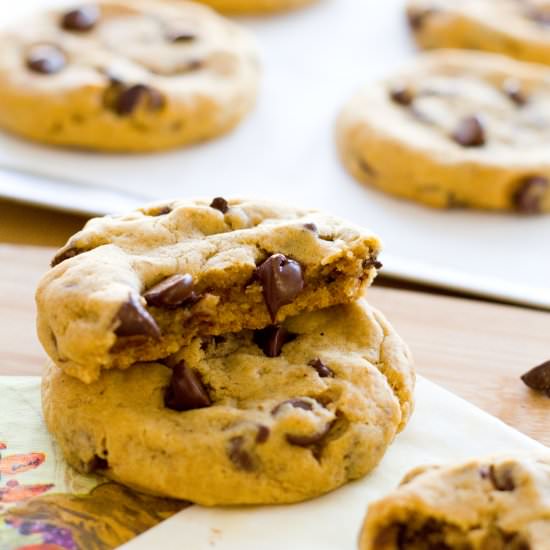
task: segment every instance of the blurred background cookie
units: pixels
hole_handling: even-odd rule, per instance
[[[531,214],[550,211],[550,161],[547,153],[550,143],[550,71],[544,66],[520,62],[499,55],[476,52],[446,50],[423,55],[401,72],[383,82],[368,85],[346,106],[338,121],[337,138],[342,160],[348,169],[358,180],[373,185],[386,192],[438,208],[461,207],[512,211]]]
[[[409,0],[407,10],[409,24],[419,45],[424,48],[460,48],[484,50],[506,54],[519,59],[550,64],[550,3],[544,0]]]
[[[37,15],[3,32],[0,38],[0,127],[27,138],[51,144],[109,151],[149,151],[165,149],[215,137],[233,128],[254,105],[259,72],[254,41],[246,32],[203,6],[181,0],[107,0],[64,11],[52,11]]]
[[[233,13],[259,13],[280,11],[292,9],[304,6],[311,3],[316,0],[198,0],[203,3],[207,4],[219,11]]]

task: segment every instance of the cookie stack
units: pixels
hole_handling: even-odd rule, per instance
[[[179,201],[151,206],[124,216],[93,219],[58,252],[37,291],[39,337],[51,359],[43,380],[43,407],[46,422],[69,463],[83,472],[95,471],[143,491],[209,505],[295,502],[317,496],[362,476],[374,468],[397,433],[405,426],[412,411],[414,376],[409,350],[382,315],[367,304],[363,293],[376,275],[380,245],[374,234],[316,211],[218,197],[211,201]]]

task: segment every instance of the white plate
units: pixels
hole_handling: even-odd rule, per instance
[[[415,54],[404,20],[402,0],[323,0],[316,6],[281,16],[242,20],[257,33],[262,51],[264,78],[257,108],[231,136],[178,152],[140,156],[102,155],[62,151],[23,142],[0,134],[0,164],[80,183],[74,187],[66,182],[58,189],[54,182],[7,174],[0,178],[0,194],[14,199],[95,214],[135,206],[137,196],[156,198],[199,195],[262,196],[325,209],[375,229],[385,242],[385,273],[395,276],[550,309],[550,217],[523,218],[519,216],[457,211],[436,211],[389,197],[356,183],[339,164],[334,146],[333,125],[341,105],[367,80],[384,76]],[[21,0],[10,8],[9,19],[33,6],[43,6],[52,0]],[[132,193],[129,198],[114,191]],[[103,187],[102,195],[95,196],[98,188]]]

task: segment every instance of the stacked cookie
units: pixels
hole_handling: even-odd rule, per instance
[[[46,422],[70,464],[84,472],[95,471],[143,491],[209,505],[292,502],[317,496],[371,471],[411,415],[414,378],[409,351],[381,314],[369,306],[362,295],[378,270],[379,240],[369,232],[322,213],[264,203],[217,198],[212,201],[179,201],[151,206],[125,216],[92,219],[55,257],[37,292],[39,338],[52,360],[43,379],[43,406]]]

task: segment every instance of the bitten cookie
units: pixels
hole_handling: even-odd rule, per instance
[[[219,11],[230,13],[264,13],[287,10],[298,8],[314,2],[316,0],[197,0],[203,3],[207,4]]]
[[[158,360],[175,352],[197,335],[213,335],[265,327],[298,313],[356,300],[371,282],[380,266],[376,258],[381,247],[378,239],[369,231],[313,210],[298,209],[267,203],[238,200],[227,201],[219,197],[211,201],[175,201],[151,206],[124,216],[98,218],[90,221],[53,259],[53,268],[44,277],[37,290],[38,334],[45,349],[58,366],[87,383],[97,378],[101,368],[125,368],[138,361]]]
[[[65,10],[50,11],[21,22],[0,34],[0,127],[24,137],[50,144],[98,150],[135,152],[161,150],[213,138],[233,128],[251,108],[255,100],[259,69],[254,42],[246,32],[204,6],[182,0],[104,0]]]
[[[408,0],[407,12],[409,24],[419,45],[425,48],[460,48],[484,50],[508,55],[522,60],[550,64],[550,4],[543,0]]]
[[[424,550],[433,549],[458,550],[548,550],[550,546],[550,453],[474,460],[464,464],[448,467],[419,468],[408,475],[398,489],[383,499],[370,505],[362,531],[359,546],[361,550]]]
[[[369,85],[346,106],[339,119],[337,129],[338,146],[345,166],[357,179],[392,194],[438,208],[461,207],[508,211],[532,214],[550,211],[550,159],[547,153],[550,143],[550,71],[544,66],[519,62],[502,56],[454,50],[425,54],[406,69],[385,81]]]
[[[414,380],[412,361],[406,346],[381,314],[363,300],[285,319],[281,326],[255,332],[249,331],[209,338],[198,338],[163,363],[137,364],[128,369],[105,371],[97,381],[87,386],[50,363],[43,379],[43,407],[45,419],[69,463],[85,473],[94,470],[141,491],[188,500],[205,505],[280,503],[301,501],[323,494],[364,475],[376,466],[399,430],[403,429],[412,411]]]

